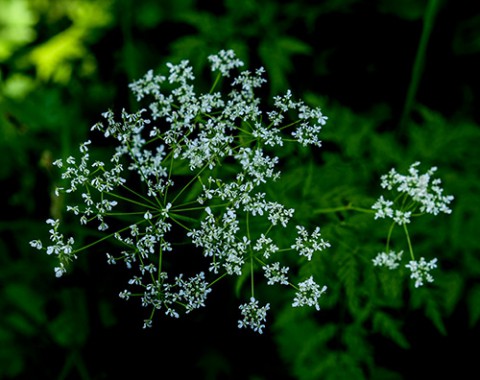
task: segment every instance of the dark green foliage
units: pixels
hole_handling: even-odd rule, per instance
[[[480,227],[479,198],[480,191],[479,34],[478,2],[435,1],[371,2],[360,0],[296,1],[115,0],[108,2],[77,0],[75,13],[62,1],[26,1],[15,14],[5,0],[0,0],[0,175],[3,191],[0,227],[0,378],[100,379],[141,372],[140,364],[168,377],[189,370],[199,378],[236,378],[266,378],[329,379],[408,379],[421,376],[430,378],[454,369],[459,378],[476,369],[476,357],[467,348],[480,337]],[[222,48],[233,49],[250,67],[265,66],[272,95],[289,89],[312,105],[321,107],[330,120],[323,130],[323,149],[307,150],[286,146],[278,154],[283,161],[282,184],[265,189],[296,211],[295,218],[322,226],[322,234],[333,246],[298,269],[297,278],[313,275],[329,287],[318,312],[290,307],[291,293],[279,294],[268,286],[258,291],[272,302],[267,331],[261,338],[237,334],[235,323],[238,312],[235,300],[244,285],[241,278],[221,295],[181,325],[168,321],[149,335],[140,330],[138,306],[117,300],[127,275],[120,269],[108,268],[100,251],[92,250],[67,279],[55,280],[52,261],[29,248],[28,241],[39,236],[45,218],[62,215],[62,200],[50,196],[60,179],[51,164],[54,159],[76,154],[77,147],[104,110],[127,108],[133,103],[126,84],[167,61],[191,60],[200,83],[208,87],[212,76],[205,69],[206,57]],[[371,259],[383,249],[389,224],[350,210],[317,214],[315,210],[352,205],[368,208],[380,193],[379,176],[394,167],[403,172],[415,160],[427,167],[436,166],[446,192],[455,196],[452,214],[414,219],[410,231],[415,254],[440,260],[433,284],[416,290],[403,269],[394,272],[372,266]],[[408,251],[403,233],[395,229],[391,242],[396,249]],[[10,42],[8,30],[30,38]],[[45,72],[42,58],[54,57]],[[170,368],[179,357],[184,368]],[[75,25],[76,33],[62,33]],[[430,355],[436,358],[434,363],[425,362]],[[115,360],[105,359],[111,352]]]

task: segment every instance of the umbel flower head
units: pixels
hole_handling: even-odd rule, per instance
[[[437,167],[430,168],[427,172],[420,174],[417,168],[421,163],[415,162],[410,167],[407,175],[400,174],[393,168],[386,174],[381,176],[381,187],[390,191],[395,192],[395,201],[385,199],[382,195],[371,208],[376,210],[375,218],[390,218],[400,225],[409,223],[411,215],[418,210],[420,213],[424,213],[436,215],[440,213],[451,213],[449,205],[454,198],[452,195],[444,195],[440,178],[433,178],[433,174],[437,171]]]
[[[441,213],[451,214],[451,210],[448,205],[455,199],[452,195],[444,195],[440,179],[432,177],[438,168],[432,167],[421,175],[418,170],[419,162],[415,162],[410,166],[407,175],[400,174],[393,168],[386,174],[381,176],[381,187],[392,192],[395,200],[385,199],[382,194],[372,206],[375,213],[375,219],[393,219],[387,240],[387,250],[378,254],[372,261],[375,266],[383,266],[393,270],[400,266],[403,251],[397,252],[388,249],[391,234],[394,226],[399,225],[403,227],[406,237],[411,259],[405,266],[411,271],[410,278],[414,280],[416,288],[423,286],[425,281],[430,283],[434,281],[431,270],[437,267],[437,257],[428,262],[422,257],[416,261],[413,250],[407,226],[410,222],[412,217],[416,217],[426,214],[437,215]]]
[[[206,305],[212,285],[227,276],[240,276],[245,273],[251,275],[250,303],[242,304],[240,327],[248,327],[258,332],[262,332],[269,304],[261,308],[253,293],[254,271],[261,271],[270,285],[290,286],[297,290],[293,306],[314,306],[319,310],[318,299],[325,289],[316,284],[312,277],[296,286],[291,284],[288,275],[294,271],[282,264],[286,255],[298,255],[300,259],[307,259],[329,247],[329,243],[321,238],[320,227],[312,226],[313,232],[309,234],[306,226],[290,224],[295,210],[267,196],[264,186],[281,178],[275,148],[290,144],[321,146],[320,132],[327,120],[319,108],[311,108],[302,101],[294,99],[291,91],[273,98],[271,109],[260,108],[267,103],[256,97],[256,92],[266,81],[263,69],[237,71],[244,65],[230,49],[209,57],[214,84],[208,93],[195,88],[195,73],[188,61],[166,64],[167,72],[160,76],[151,71],[129,86],[142,108],[132,114],[123,109],[119,115],[109,110],[102,114],[104,120],[91,128],[114,144],[110,157],[99,155],[90,139],[79,146],[79,154],[55,161],[55,165],[61,170],[62,185],[55,192],[69,194],[66,211],[78,218],[80,226],[96,228],[104,236],[85,246],[76,247],[74,237],[65,238],[60,231],[61,221],[49,219],[50,241],[46,244],[39,240],[32,241],[31,246],[60,259],[54,273],[60,277],[81,252],[103,249],[102,241],[115,240],[105,253],[109,264],[123,263],[132,273],[127,288],[119,293],[122,299],[139,298],[143,306],[151,310],[143,326],[150,327],[155,313],[161,311],[174,318]],[[190,243],[189,255],[202,255],[208,262],[207,267],[201,259],[197,271],[189,267],[186,272],[176,257],[176,250]],[[286,229],[299,232],[297,239],[284,247],[275,241],[274,229]]]

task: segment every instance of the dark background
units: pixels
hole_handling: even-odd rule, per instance
[[[0,379],[74,379],[155,378],[254,379],[399,379],[434,378],[452,370],[458,379],[471,377],[477,370],[480,306],[480,253],[478,200],[480,97],[480,8],[476,1],[402,1],[376,0],[274,1],[114,0],[108,1],[0,0],[0,176],[3,191],[0,230]],[[239,300],[233,294],[234,283],[216,287],[205,308],[175,321],[159,315],[152,330],[141,330],[145,310],[138,304],[117,299],[129,275],[120,268],[108,267],[100,251],[81,258],[72,273],[59,280],[53,277],[54,260],[31,249],[29,240],[47,236],[46,218],[62,215],[62,203],[50,195],[59,178],[51,164],[54,159],[72,155],[105,110],[137,107],[126,86],[150,69],[163,70],[164,63],[187,59],[204,74],[207,55],[231,48],[251,67],[266,66],[269,83],[266,95],[281,93],[288,89],[321,107],[330,120],[324,136],[324,151],[305,153],[318,175],[315,189],[304,191],[307,207],[325,206],[362,193],[373,199],[378,195],[378,176],[394,165],[404,170],[415,160],[438,166],[446,191],[456,196],[453,215],[419,223],[416,233],[419,252],[439,258],[440,271],[432,288],[415,293],[408,282],[399,282],[401,290],[390,297],[369,293],[371,270],[355,258],[356,273],[352,282],[344,279],[345,251],[335,251],[327,267],[333,296],[320,315],[282,309],[282,295],[273,296],[269,325],[262,336],[237,328]],[[367,239],[378,240],[386,230],[358,218],[358,226],[344,231],[347,244],[368,247]],[[286,166],[284,177],[302,177],[304,156]],[[320,219],[334,243],[339,220]],[[371,310],[364,319],[360,305],[366,299]],[[208,86],[210,75],[196,76],[201,86]],[[293,191],[294,202],[305,201]]]

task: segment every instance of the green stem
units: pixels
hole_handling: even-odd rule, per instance
[[[403,226],[407,240],[407,242],[410,254],[412,260],[415,260],[414,253],[413,255],[413,250],[410,238],[406,224],[407,223],[403,223]]]
[[[207,286],[208,288],[214,285],[214,284],[222,279],[227,276],[227,273],[225,273],[223,274],[213,281]]]
[[[148,209],[152,208],[152,207],[156,208],[158,206],[154,204],[147,204],[140,202],[134,200],[120,195],[115,193],[106,192],[105,194],[125,201],[140,206],[144,207]],[[125,187],[128,191],[129,189]],[[132,190],[131,190],[132,192],[134,191]]]
[[[366,213],[375,213],[376,211],[372,209],[363,208],[359,207],[353,206],[351,204],[347,204],[349,205],[330,208],[328,208],[318,209],[313,211],[314,214],[318,214],[333,213],[341,211],[349,211],[349,210],[361,212]]]
[[[393,221],[389,229],[387,237],[386,248],[386,252],[388,255],[390,244],[391,236],[396,223],[394,222]]]
[[[434,23],[435,16],[439,7],[439,0],[429,0],[425,12],[423,19],[423,27],[422,32],[416,54],[411,77],[410,83],[407,94],[400,123],[400,126],[403,127],[409,118],[419,85],[424,65],[426,52],[428,43]]]
[[[252,250],[251,245],[249,246],[250,252],[250,272],[251,292],[251,297],[254,297],[254,271],[253,269],[254,265],[253,261],[254,257]],[[246,215],[246,221],[247,237],[250,242],[251,239],[250,233],[249,218],[249,212],[247,212]]]
[[[172,206],[174,205],[176,201],[187,188],[199,177],[204,170],[208,167],[209,163],[208,163],[204,165],[196,175],[192,177],[192,178],[179,192],[174,198],[171,202]]]
[[[211,93],[213,92],[221,77],[221,73],[218,73],[214,82],[209,92],[209,94],[213,94]]]
[[[103,241],[107,240],[114,236],[115,234],[123,232],[131,228],[128,226],[121,229],[107,235],[101,238],[78,249],[73,251],[74,254],[81,252],[98,244]],[[137,225],[145,222],[146,220],[144,219],[136,223]]]
[[[159,244],[159,254],[158,270],[158,274],[157,281],[161,282],[160,281],[162,272],[162,266],[163,254],[163,250],[161,246],[161,244]]]

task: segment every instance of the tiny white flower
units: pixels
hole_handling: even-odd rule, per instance
[[[33,240],[28,243],[32,246],[32,247],[37,249],[40,250],[43,248],[42,242],[39,240]]]
[[[63,264],[64,263],[60,263],[60,266],[54,268],[55,276],[58,278],[62,277],[65,272],[66,274],[66,269]]]
[[[57,168],[62,168],[63,166],[63,161],[60,159],[55,160],[52,164],[54,164],[52,165],[59,167]]]

